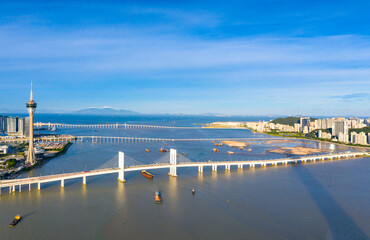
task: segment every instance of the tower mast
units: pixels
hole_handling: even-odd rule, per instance
[[[28,152],[26,160],[26,166],[30,166],[34,164],[35,164],[35,155],[34,146],[33,133],[33,129],[34,115],[37,104],[33,99],[33,90],[32,81],[31,79],[31,84],[30,99],[26,104],[29,114],[29,145]]]

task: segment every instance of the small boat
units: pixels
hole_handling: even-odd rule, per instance
[[[234,154],[234,152],[232,151],[227,151],[227,154],[232,155],[230,154]]]
[[[145,149],[146,152],[152,152],[148,149]]]
[[[168,152],[168,150],[167,150],[162,147],[159,149],[159,152]]]
[[[195,195],[195,188],[193,186],[192,191],[192,195]]]
[[[156,204],[161,204],[162,203],[162,199],[159,192],[157,190],[154,195],[154,199]]]
[[[21,220],[21,216],[20,215],[18,215],[14,217],[16,218],[8,225],[11,227],[13,227],[18,224]]]
[[[169,144],[164,143],[164,145],[168,146],[167,145]]]
[[[223,143],[217,143],[214,141],[211,142],[216,146],[223,146]]]
[[[213,151],[215,152],[219,152],[221,151],[216,148],[214,148]]]
[[[142,170],[141,173],[142,175],[150,179],[153,179],[154,175],[150,173],[145,170]]]
[[[188,155],[188,154],[183,152],[182,155]]]
[[[248,148],[248,152],[251,152],[252,151],[251,147],[249,150]]]

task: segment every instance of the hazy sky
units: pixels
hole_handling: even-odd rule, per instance
[[[213,113],[263,115],[277,114],[286,115],[370,115],[370,1],[231,1],[189,1],[174,1],[131,1],[63,1],[57,2],[45,1],[0,1],[0,112],[26,112],[25,103],[29,97],[29,88],[31,77],[34,83],[34,97],[38,105],[37,112],[66,112],[83,108],[108,106],[146,113]]]

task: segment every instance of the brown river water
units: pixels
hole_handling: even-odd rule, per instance
[[[0,239],[253,239],[370,239],[370,158],[357,158],[261,168],[238,170],[235,166],[228,172],[221,166],[216,173],[205,167],[203,174],[198,174],[197,168],[182,168],[177,170],[178,178],[168,176],[168,169],[149,171],[156,175],[153,180],[146,179],[138,172],[126,173],[126,183],[118,183],[116,174],[91,177],[87,178],[87,186],[82,186],[82,179],[67,180],[63,190],[57,182],[44,184],[39,192],[34,185],[32,191],[24,188],[21,193],[17,192],[10,194],[4,188],[0,197]],[[115,156],[119,150],[123,151],[129,156],[143,162],[151,162],[161,156],[157,149],[163,145],[159,143],[74,143],[65,155],[50,161],[42,167],[25,174],[21,177],[94,169],[107,160]],[[209,142],[196,143],[192,142],[184,143],[177,142],[168,144],[167,148],[176,148],[180,152],[186,152],[190,160],[264,159],[287,156],[265,152],[272,147],[262,143],[252,146],[252,153],[235,150],[233,157],[226,154],[227,146],[220,147],[221,153],[212,153],[213,144]],[[127,136],[153,136],[158,135],[186,137],[216,137],[220,136],[251,137],[265,137],[265,135],[257,135],[245,130],[133,130],[100,130],[96,133],[91,130],[71,130],[64,132],[74,134],[93,134]],[[334,152],[352,151],[353,149],[336,145],[314,142],[299,142],[294,145],[301,145],[327,149]],[[9,224],[16,214],[22,215],[22,220],[15,228],[9,228]],[[155,204],[153,196],[154,191],[161,191],[163,204]],[[152,149],[152,153],[145,153],[144,148]],[[192,195],[191,190],[195,186],[196,194]],[[290,143],[280,146],[292,146]]]

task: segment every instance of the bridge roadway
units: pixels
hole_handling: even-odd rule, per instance
[[[188,141],[254,141],[277,140],[281,140],[285,138],[268,137],[266,138],[217,138],[185,139],[159,138],[122,137],[102,136],[78,136],[72,137],[40,137],[34,138],[35,142],[39,141],[40,142],[82,142],[86,140],[90,140],[94,143],[109,143],[132,142],[174,142],[183,141],[181,142]],[[0,140],[0,142],[8,143],[20,143],[24,142],[25,143],[30,140],[27,138],[20,139],[4,139]]]
[[[135,124],[120,123],[106,124],[73,124],[53,123],[48,123],[36,122],[38,123],[34,123],[34,127],[42,128],[40,127],[57,128],[153,128],[174,129],[198,129],[202,127],[191,127],[171,126],[163,126],[155,125]]]
[[[41,190],[41,183],[45,183],[59,181],[61,182],[61,187],[64,187],[64,181],[69,179],[82,178],[83,185],[86,185],[86,178],[90,176],[94,176],[106,174],[117,173],[119,174],[119,180],[125,183],[124,172],[137,171],[155,169],[162,169],[169,168],[170,170],[169,176],[177,176],[176,172],[176,168],[183,167],[198,167],[198,172],[203,174],[203,167],[212,167],[212,171],[217,171],[217,167],[221,166],[225,166],[225,171],[230,171],[231,166],[236,166],[240,169],[243,169],[243,166],[249,166],[249,168],[253,168],[257,166],[264,167],[268,165],[284,165],[292,163],[305,162],[313,162],[323,160],[330,160],[344,158],[355,157],[370,156],[370,153],[366,152],[354,152],[352,153],[331,154],[321,155],[317,155],[298,158],[288,158],[265,160],[240,161],[194,162],[177,163],[175,158],[175,162],[170,163],[154,164],[141,165],[102,169],[97,170],[51,175],[27,178],[13,179],[0,181],[0,195],[2,188],[9,188],[9,193],[15,192],[17,185],[20,193],[22,185],[28,185],[30,192],[31,190],[31,185],[36,183],[38,190]],[[122,155],[120,167],[124,165],[122,151]],[[176,157],[176,149],[174,153]]]
[[[137,142],[160,142],[191,141],[255,141],[276,140],[280,140],[285,139],[281,137],[279,138],[274,137],[262,138],[203,138],[197,139],[199,138],[189,139],[184,139],[162,138],[150,138],[128,137],[120,137],[100,136],[76,136],[76,141],[82,141],[86,139],[91,139],[91,141],[96,142],[118,142],[122,141]]]

